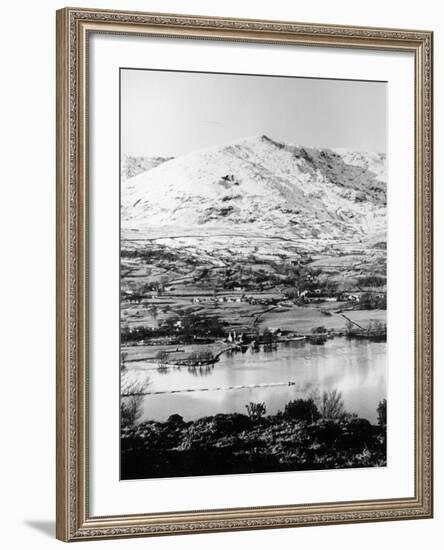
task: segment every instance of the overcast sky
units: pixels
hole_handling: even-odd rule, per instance
[[[386,152],[386,83],[286,77],[277,77],[121,69],[121,142],[123,154],[150,156],[177,156],[203,148],[222,144],[245,137],[264,134],[275,140],[307,146],[322,147],[335,147],[382,152]]]

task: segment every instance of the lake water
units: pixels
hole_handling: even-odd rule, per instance
[[[245,405],[251,402],[264,402],[268,413],[272,414],[283,409],[286,403],[297,398],[307,398],[314,392],[337,390],[342,393],[346,410],[375,423],[377,418],[376,409],[379,402],[386,397],[386,344],[361,340],[350,340],[341,337],[329,340],[323,345],[313,345],[304,341],[278,345],[277,349],[269,352],[248,350],[244,353],[223,354],[217,364],[199,369],[179,368],[167,368],[162,372],[152,367],[147,371],[140,363],[133,373],[150,379],[149,391],[166,393],[145,396],[143,400],[143,415],[140,421],[149,420],[165,421],[171,414],[180,414],[187,421],[219,413],[246,412]],[[235,386],[252,386],[257,384],[272,384],[264,387],[226,389]]]

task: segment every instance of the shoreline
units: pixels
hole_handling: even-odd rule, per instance
[[[146,343],[120,347],[122,352],[130,355],[124,359],[124,364],[146,363],[157,364],[155,369],[164,368],[198,367],[213,365],[219,362],[222,354],[229,353],[242,353],[246,350],[251,349],[259,350],[265,347],[275,347],[296,342],[322,346],[331,338],[344,338],[360,340],[367,340],[373,342],[386,342],[386,336],[362,334],[357,333],[348,335],[343,331],[331,332],[318,334],[314,333],[288,337],[281,337],[269,342],[264,342],[233,345],[226,347],[227,343],[220,341],[205,343],[192,343],[186,344],[182,342],[174,343]],[[181,354],[177,360],[165,360],[161,361],[154,355],[140,356],[140,347],[157,353],[162,352],[170,354]],[[200,360],[195,362],[189,360],[187,356],[200,351],[214,354],[213,358]]]

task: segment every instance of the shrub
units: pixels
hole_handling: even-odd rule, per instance
[[[387,329],[386,324],[376,320],[371,320],[367,326],[367,330],[369,334],[373,334],[375,335],[382,334],[380,335],[386,334]]]
[[[251,421],[249,417],[245,415],[238,413],[226,414],[218,413],[213,418],[213,424],[214,428],[217,432],[222,434],[227,435],[240,432],[248,429],[251,425]]]
[[[336,443],[342,434],[342,429],[339,423],[326,419],[327,420],[322,420],[317,423],[307,427],[307,435],[310,441],[328,447],[332,448],[336,447]]]
[[[382,427],[385,427],[387,423],[387,401],[388,400],[384,399],[383,400],[379,402],[377,409],[378,420],[378,424]]]
[[[299,298],[300,294],[299,290],[296,288],[289,288],[285,289],[284,293],[287,298],[291,300],[294,300]]]
[[[351,418],[344,424],[341,436],[337,441],[338,446],[345,450],[356,450],[361,451],[367,447],[372,445],[373,435],[373,427],[367,419],[359,418]]]
[[[147,338],[152,337],[154,333],[150,327],[137,326],[139,327],[126,327],[122,328],[121,333],[121,343],[131,343],[144,340]]]
[[[298,420],[302,420],[310,422],[313,422],[319,419],[320,415],[319,411],[313,399],[297,399],[290,402],[286,404],[284,411],[284,417],[291,419]]]
[[[184,424],[184,421],[182,416],[178,414],[173,414],[168,417],[167,422],[169,424],[177,425],[181,425]]]
[[[245,406],[247,410],[248,416],[251,420],[259,420],[266,414],[266,410],[265,403],[258,403],[250,402],[249,404]]]
[[[360,300],[359,305],[359,309],[364,309],[368,310],[375,309],[386,309],[386,297],[385,293],[381,295],[377,295],[370,293],[363,293]]]
[[[386,283],[386,278],[381,276],[373,275],[367,275],[369,276],[364,276],[360,278],[359,279],[359,285],[366,287],[373,287],[384,286]]]

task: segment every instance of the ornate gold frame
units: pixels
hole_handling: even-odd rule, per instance
[[[57,520],[57,537],[64,541],[119,537],[209,532],[357,522],[425,518],[432,517],[433,502],[432,487],[432,153],[432,32],[271,21],[240,20],[236,19],[65,8],[57,12]],[[415,496],[410,498],[301,505],[104,517],[91,517],[88,510],[87,320],[87,198],[86,41],[90,32],[104,32],[239,41],[406,51],[414,53],[416,72],[415,101],[416,136],[415,215],[416,288],[415,427]]]

